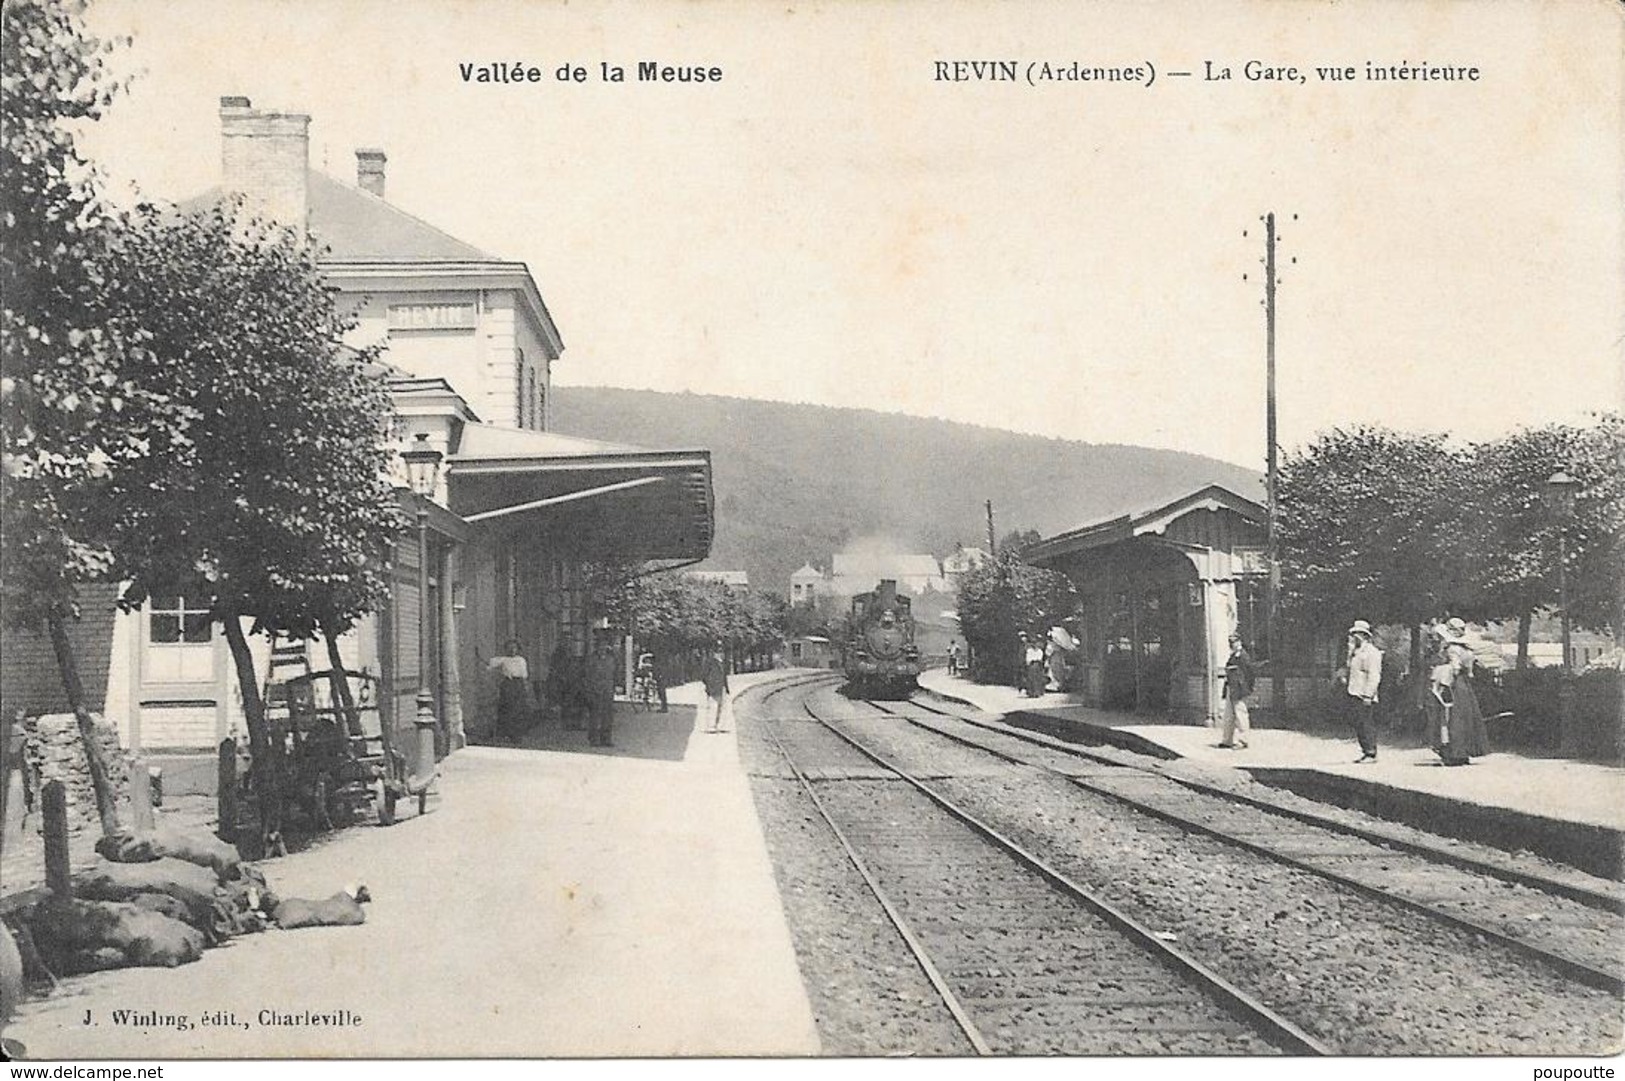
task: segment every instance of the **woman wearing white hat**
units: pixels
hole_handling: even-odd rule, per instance
[[[1445,766],[1469,765],[1471,758],[1489,753],[1486,725],[1470,678],[1474,661],[1474,652],[1466,636],[1464,623],[1458,619],[1435,629],[1443,654],[1430,669],[1429,691],[1426,702],[1432,746]]]

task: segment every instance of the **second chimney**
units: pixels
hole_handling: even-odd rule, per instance
[[[363,148],[356,150],[357,168],[357,184],[362,190],[382,199],[385,195],[385,166],[388,158],[382,149]]]

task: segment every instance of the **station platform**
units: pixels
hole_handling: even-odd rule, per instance
[[[52,998],[26,1003],[5,1035],[26,1045],[30,1058],[483,1058],[812,1055],[820,1045],[733,732],[709,734],[695,728],[698,685],[672,689],[670,713],[636,713],[619,704],[612,748],[589,747],[583,733],[544,727],[521,747],[469,747],[445,760],[439,796],[421,818],[410,804],[393,827],[357,824],[262,866],[273,889],[285,896],[326,897],[351,882],[365,883],[373,897],[363,926],[268,932],[236,939],[180,969],[129,969],[70,978]],[[740,676],[737,690],[761,676]]]
[[[1593,763],[1492,752],[1465,767],[1445,768],[1428,748],[1380,746],[1376,762],[1356,763],[1360,752],[1351,732],[1345,739],[1295,731],[1253,727],[1246,749],[1220,749],[1218,730],[1207,726],[1144,723],[1146,716],[1089,707],[1076,694],[1054,693],[1031,699],[1012,687],[985,685],[934,668],[920,675],[921,688],[994,715],[1059,734],[1213,768],[1244,771],[1259,781],[1317,800],[1355,809],[1441,835],[1511,850],[1526,850],[1605,878],[1625,879],[1625,769]]]

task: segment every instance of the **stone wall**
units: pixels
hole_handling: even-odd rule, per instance
[[[28,718],[23,723],[25,735],[24,754],[42,791],[45,782],[61,780],[65,788],[70,829],[100,825],[85,751],[81,743],[78,722],[72,713],[62,713]],[[126,804],[129,794],[129,757],[119,742],[116,726],[93,714],[98,742],[116,804]]]

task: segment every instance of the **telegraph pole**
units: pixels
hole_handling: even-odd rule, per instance
[[[1280,581],[1277,528],[1277,459],[1278,453],[1276,387],[1276,233],[1274,212],[1266,214],[1265,297],[1267,371],[1266,410],[1267,468],[1267,630],[1272,681],[1272,703],[1277,723],[1285,714],[1285,677],[1280,654],[1279,625],[1279,595]]]

